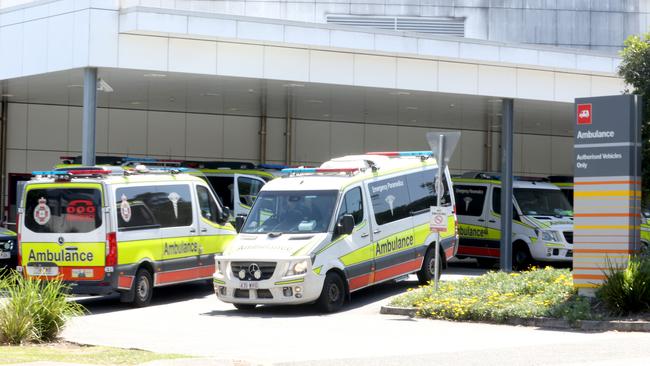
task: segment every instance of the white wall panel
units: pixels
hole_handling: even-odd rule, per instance
[[[551,139],[551,164],[551,173],[557,175],[574,175],[574,139],[571,137],[565,137],[553,136]]]
[[[525,173],[524,166],[524,159],[529,157],[528,156],[524,157],[523,151],[524,147],[524,135],[520,134],[514,134],[513,139],[513,172],[516,174],[521,174]],[[499,149],[496,156],[498,164],[496,165],[500,170],[501,153],[500,149]],[[500,139],[499,134],[494,134],[496,139],[496,146],[500,146]]]
[[[147,111],[112,109],[109,111],[108,140],[109,152],[112,154],[122,154],[126,155],[137,154],[147,154]]]
[[[285,146],[286,136],[284,135],[286,126],[286,120],[277,118],[267,118],[267,144],[266,148],[267,160],[272,161],[278,161],[285,162]]]
[[[412,127],[402,126],[398,126],[398,141],[397,150],[401,151],[418,150],[430,150],[426,137],[426,133],[432,129],[426,128]]]
[[[466,171],[473,170],[483,170],[485,167],[485,148],[484,148],[486,140],[485,133],[477,131],[468,131],[466,130],[462,132],[460,144],[460,149],[462,150],[461,161],[461,169]]]
[[[622,79],[611,77],[591,76],[591,96],[601,96],[621,94],[625,88],[625,85]]]
[[[275,47],[265,47],[264,52],[264,74],[266,78],[284,80],[309,81],[309,53],[307,50]]]
[[[68,152],[64,151],[49,151],[31,150],[27,150],[27,162],[26,164],[29,171],[40,170],[51,170],[54,166],[60,162],[59,157],[64,155]]]
[[[22,75],[22,65],[23,59],[22,55],[23,43],[23,24],[17,24],[15,25],[0,27],[0,56],[0,79],[6,79],[17,76]]]
[[[183,72],[205,74],[216,74],[217,62],[217,42],[180,39],[172,38],[169,41],[169,71]]]
[[[58,150],[63,151],[67,150],[67,141],[68,107],[62,106],[36,105],[33,104],[28,106],[28,114],[27,143],[28,149],[47,150]]]
[[[74,15],[71,13],[48,18],[47,43],[47,70],[52,71],[68,69],[72,67],[74,51]]]
[[[536,135],[523,135],[522,166],[523,172],[531,174],[544,174],[547,172],[551,171],[551,151],[552,145],[550,136]]]
[[[437,90],[437,85],[438,63],[434,61],[400,58],[397,61],[397,88],[402,89],[419,90],[432,91]]]
[[[392,57],[361,55],[354,55],[354,85],[365,86],[389,88],[394,88],[396,84],[396,58]]]
[[[554,96],[554,76],[553,72],[522,69],[517,69],[517,95],[519,98],[530,99],[553,100]]]
[[[73,41],[73,67],[83,67],[89,65],[90,35],[90,10],[85,11],[80,11],[73,14],[74,18]],[[115,39],[118,37],[115,34]]]
[[[31,171],[27,166],[27,150],[9,149],[7,151],[7,160],[6,173],[27,173],[33,171],[33,168]]]
[[[558,101],[573,103],[576,97],[585,97],[590,96],[591,90],[591,81],[589,75],[582,75],[563,73],[555,73],[555,100]]]
[[[9,103],[7,113],[7,147],[10,149],[26,149],[27,145],[27,131],[28,119],[27,114],[28,106],[24,104]]]
[[[259,125],[260,121],[259,117],[231,116],[224,116],[224,157],[230,159],[255,160],[259,159]]]
[[[294,132],[295,150],[293,156],[293,161],[308,162],[322,162],[331,158],[330,146],[330,127],[329,123],[321,121],[295,120],[294,123],[295,128]]]
[[[517,92],[516,73],[515,69],[511,68],[479,65],[478,70],[478,93],[482,95],[489,95],[501,97],[515,97]]]
[[[478,74],[478,66],[473,64],[468,64],[444,62],[440,61],[438,69],[438,90],[439,92],[477,94],[478,86],[477,78]]]
[[[22,69],[24,74],[32,74],[45,73],[47,70],[47,65],[48,59],[47,55],[48,51],[48,22],[46,18],[24,23],[24,34],[22,50],[22,58],[23,62]]]
[[[186,155],[194,157],[219,158],[223,157],[224,137],[223,115],[217,115],[187,114]]]
[[[264,49],[262,46],[219,42],[217,46],[217,74],[222,75],[253,77],[262,77],[264,72]]]
[[[90,12],[90,31],[89,54],[89,64],[95,66],[114,67],[118,66],[119,40],[118,36],[119,16],[118,12],[99,10],[93,8]],[[154,57],[153,54],[147,57]]]
[[[336,84],[353,84],[354,78],[354,58],[352,54],[346,53],[319,51],[312,50],[310,53],[310,70],[309,81],[316,82]]]
[[[147,153],[153,155],[161,155],[169,157],[176,155],[185,155],[186,151],[185,147],[186,135],[185,113],[175,113],[151,111],[148,112],[147,135]]]
[[[192,34],[217,37],[230,38],[235,38],[237,32],[236,21],[232,20],[195,17],[189,17],[188,24],[188,33]]]
[[[155,37],[124,34],[119,34],[119,67],[149,70],[167,70],[168,64],[168,39],[161,37]]]
[[[397,149],[398,141],[398,128],[395,126],[371,124],[365,124],[364,152],[377,151],[393,151]]]
[[[345,123],[331,122],[330,137],[330,153],[332,157],[338,157],[351,154],[359,154],[365,152],[363,142],[364,140],[365,128],[363,124],[355,123]]]

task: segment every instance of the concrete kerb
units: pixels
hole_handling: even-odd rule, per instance
[[[501,324],[516,325],[534,327],[560,329],[578,330],[591,332],[598,331],[642,332],[650,332],[650,321],[638,320],[580,320],[572,323],[564,319],[546,318],[512,318]],[[391,315],[401,315],[411,317],[415,317],[417,313],[417,308],[407,307],[381,306],[380,314]]]

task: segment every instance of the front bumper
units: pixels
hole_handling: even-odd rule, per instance
[[[218,270],[214,275],[214,290],[218,299],[224,302],[230,303],[253,304],[301,304],[313,302],[319,298],[325,277],[314,273],[310,266],[305,274],[284,277],[288,263],[292,260],[277,260],[275,269],[271,278],[254,281],[243,281],[236,277],[231,269],[232,260],[217,259],[223,271]]]
[[[569,243],[563,243],[545,242],[540,240],[536,245],[534,245],[535,248],[532,254],[535,260],[545,262],[573,262],[573,245]]]

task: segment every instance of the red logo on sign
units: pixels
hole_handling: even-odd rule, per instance
[[[577,124],[579,125],[583,125],[592,124],[592,104],[578,104],[577,107]]]

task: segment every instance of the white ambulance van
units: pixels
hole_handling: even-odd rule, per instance
[[[183,173],[183,168],[166,169],[162,168],[148,169],[141,167],[131,170],[106,166],[102,167],[71,167],[67,170],[33,172],[34,177],[26,183],[18,214],[19,269],[26,277],[40,277],[46,279],[62,279],[75,294],[99,294],[120,293],[122,301],[139,306],[149,305],[154,287],[199,280],[211,280],[214,272],[214,254],[221,253],[237,233],[228,221],[229,211],[223,208],[206,182],[195,176]]]
[[[214,276],[215,292],[220,300],[231,303],[239,309],[252,309],[258,304],[296,304],[317,302],[324,312],[337,311],[349,297],[350,292],[416,272],[421,283],[426,283],[433,278],[435,265],[435,242],[439,240],[441,269],[446,266],[446,260],[455,255],[457,238],[453,196],[450,192],[451,182],[449,173],[445,171],[443,205],[448,217],[447,230],[439,234],[430,232],[430,206],[436,205],[434,183],[439,167],[429,151],[421,152],[386,152],[342,157],[325,162],[320,168],[305,168],[285,169],[289,176],[270,181],[262,189],[245,221],[239,216],[236,226],[241,226],[237,237],[223,255],[214,257],[217,264]]]
[[[512,257],[514,269],[525,269],[534,261],[572,262],[573,256],[573,208],[559,188],[553,184],[540,180],[521,178],[514,178],[513,183],[513,217],[512,234],[513,250]],[[457,214],[459,225],[460,240],[457,258],[472,257],[477,259],[480,265],[491,266],[498,262],[500,256],[501,216],[500,198],[501,194],[501,183],[497,177],[484,173],[466,173],[460,178],[454,178],[454,194],[457,205]]]

